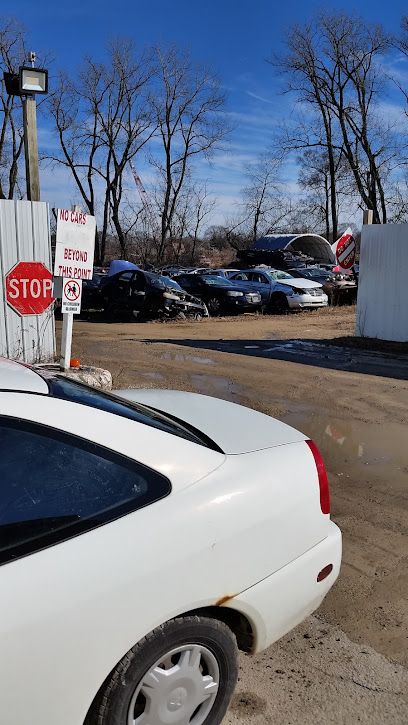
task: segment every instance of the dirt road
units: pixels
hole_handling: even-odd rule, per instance
[[[343,338],[354,333],[354,308],[341,308],[285,317],[251,317],[211,320],[200,323],[113,324],[76,322],[73,351],[85,363],[102,365],[113,371],[115,387],[171,387],[205,393],[248,405],[293,424],[315,439],[324,454],[330,474],[333,517],[344,534],[344,557],[341,577],[317,614],[258,658],[243,657],[240,683],[225,723],[321,724],[334,723],[406,724],[408,720],[408,420],[407,354],[372,354],[343,347]]]

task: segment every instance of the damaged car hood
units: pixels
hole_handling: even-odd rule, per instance
[[[291,279],[282,279],[278,280],[279,284],[286,285],[290,287],[302,289],[322,288],[322,284],[316,281],[310,279],[302,278],[295,278]]]

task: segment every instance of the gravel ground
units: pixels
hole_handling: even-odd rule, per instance
[[[342,343],[354,331],[354,308],[337,308],[280,317],[245,317],[207,320],[201,323],[104,323],[77,321],[74,326],[74,354],[85,364],[97,364],[111,369],[116,387],[166,387],[196,391],[239,402],[275,416],[295,426],[314,438],[325,456],[330,478],[333,518],[343,531],[344,553],[341,576],[316,615],[258,657],[242,657],[239,685],[225,723],[314,725],[368,723],[375,725],[406,725],[408,721],[408,539],[407,535],[408,507],[408,385],[401,374],[408,359],[403,348],[384,365],[376,369],[375,354],[369,371],[354,355],[354,372],[336,368],[322,348],[332,341]],[[265,340],[302,340],[315,352],[312,360],[273,359],[277,354],[271,346],[270,358],[258,354],[258,345],[265,349]],[[212,349],[215,340],[219,349]]]

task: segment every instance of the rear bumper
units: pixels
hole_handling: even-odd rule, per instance
[[[229,601],[227,606],[242,612],[252,624],[255,632],[254,653],[261,651],[283,636],[318,608],[326,595],[337,579],[340,570],[342,547],[342,539],[340,529],[330,520],[328,536],[321,542],[286,566]],[[331,574],[321,582],[317,582],[318,573],[329,564],[334,565]]]

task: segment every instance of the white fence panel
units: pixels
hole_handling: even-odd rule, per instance
[[[361,244],[359,283],[357,306],[356,335],[394,341],[408,341],[408,316],[407,293],[408,267],[408,224],[394,225],[363,225]]]
[[[0,355],[29,363],[52,361],[55,356],[55,327],[52,307],[40,316],[20,316],[8,306],[5,297],[5,276],[18,261],[36,261],[44,263],[47,268],[52,270],[49,218],[49,209],[47,203],[41,202],[0,200]]]

